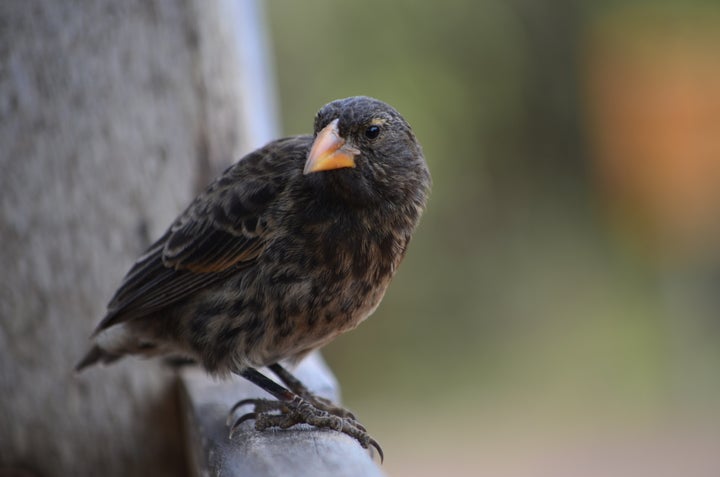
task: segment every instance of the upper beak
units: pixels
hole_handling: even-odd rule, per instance
[[[305,165],[303,173],[306,174],[321,171],[352,167],[356,167],[354,157],[360,153],[358,149],[347,144],[346,140],[340,137],[338,130],[338,119],[335,119],[319,132],[312,146]]]

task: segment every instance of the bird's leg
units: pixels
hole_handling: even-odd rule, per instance
[[[269,368],[289,389],[306,400],[310,402],[318,408],[339,417],[356,419],[353,413],[348,410],[336,405],[330,400],[312,393],[304,384],[282,366],[278,362],[269,366]]]
[[[315,405],[315,403],[278,384],[253,368],[247,368],[238,373],[242,376],[274,396],[277,400],[265,399],[247,399],[239,401],[231,410],[227,421],[232,421],[235,412],[239,407],[249,404],[254,406],[253,412],[245,414],[234,420],[230,430],[230,439],[244,421],[255,420],[255,429],[262,430],[274,427],[286,429],[298,424],[305,423],[320,429],[332,429],[343,433],[357,440],[363,448],[371,446],[377,450],[382,461],[383,453],[379,445],[355,419],[350,417],[335,415]]]
[[[251,398],[238,401],[231,409],[227,418],[227,425],[232,424],[229,437],[232,438],[234,433],[242,422],[252,419],[255,419],[257,415],[273,411],[287,412],[288,408],[284,405],[299,397],[296,394],[273,381],[253,368],[247,368],[238,373],[243,377],[264,390],[274,396],[277,400],[264,399],[260,398]],[[235,411],[239,408],[248,404],[254,405],[254,412],[243,415],[239,419],[234,419]]]

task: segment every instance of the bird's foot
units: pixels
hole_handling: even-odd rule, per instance
[[[244,421],[255,420],[255,429],[262,430],[274,427],[286,429],[298,424],[308,424],[320,429],[332,429],[343,433],[357,440],[364,449],[371,446],[376,449],[382,462],[384,456],[380,445],[369,435],[364,427],[347,411],[334,405],[323,398],[320,398],[330,404],[329,408],[335,411],[340,410],[343,414],[336,414],[319,406],[315,403],[298,396],[290,401],[282,401],[263,399],[248,399],[238,402],[231,411],[227,421],[231,422],[235,412],[239,407],[246,405],[254,405],[254,410],[235,419],[230,429],[230,439]]]
[[[330,400],[312,393],[303,383],[279,364],[275,363],[269,367],[283,382],[290,390],[318,408],[336,416],[346,418],[350,418],[357,421],[355,415],[348,410],[336,405]]]
[[[308,391],[300,396],[315,407],[332,415],[342,418],[348,418],[356,422],[357,425],[364,431],[365,429],[357,420],[354,414],[350,411],[342,407],[335,405],[331,400],[314,394]]]

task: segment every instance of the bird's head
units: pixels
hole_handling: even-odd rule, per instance
[[[373,203],[379,200],[395,201],[410,194],[420,195],[423,203],[430,183],[430,178],[421,149],[409,125],[396,110],[384,102],[368,97],[359,96],[337,100],[327,104],[316,115],[314,126],[315,137],[304,168],[304,174],[321,186],[332,189],[354,202]]]

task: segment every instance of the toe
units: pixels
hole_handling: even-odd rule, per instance
[[[230,429],[229,438],[232,439],[235,433],[239,428],[241,424],[247,421],[256,419],[258,418],[258,414],[254,412],[248,413],[240,417],[235,421]]]

